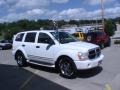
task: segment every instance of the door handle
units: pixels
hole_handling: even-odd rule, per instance
[[[36,46],[36,48],[40,48],[40,46]]]
[[[25,47],[24,43],[22,46],[23,47]]]

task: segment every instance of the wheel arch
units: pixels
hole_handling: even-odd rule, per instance
[[[17,54],[21,54],[24,55],[25,59],[26,58],[25,54],[20,50],[17,50],[15,54],[15,61],[17,57]]]
[[[67,55],[62,55],[58,57],[55,63],[55,68],[58,69],[60,67],[58,65],[61,59],[66,57],[69,58],[72,63],[76,66],[73,59]]]

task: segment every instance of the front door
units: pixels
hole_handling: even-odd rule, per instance
[[[37,40],[36,46],[35,53],[34,53],[36,56],[38,63],[40,60],[41,63],[45,63],[54,64],[54,56],[56,49],[55,51],[56,46],[54,42],[50,36],[48,34],[44,33],[39,33],[38,38],[38,42]]]

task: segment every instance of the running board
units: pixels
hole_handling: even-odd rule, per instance
[[[46,67],[50,67],[54,68],[56,66],[54,64],[46,63],[38,61],[31,60],[27,60],[28,63],[29,61],[29,63],[38,65]]]

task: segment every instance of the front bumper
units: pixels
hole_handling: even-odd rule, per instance
[[[78,70],[90,69],[98,66],[102,63],[104,57],[105,56],[101,54],[98,58],[90,60],[80,61],[74,61],[76,66]]]

